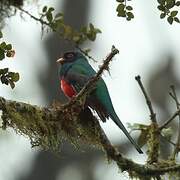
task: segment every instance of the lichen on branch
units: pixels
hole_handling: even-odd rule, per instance
[[[100,145],[100,140],[98,140],[99,135],[97,134],[96,127],[97,125],[101,129],[98,123],[93,124],[98,121],[92,113],[90,109],[86,108],[82,111],[84,104],[83,105],[84,100],[88,94],[102,74],[107,67],[109,63],[112,59],[119,51],[114,47],[113,47],[110,54],[107,57],[97,73],[84,87],[75,98],[65,105],[58,105],[48,108],[41,108],[37,106],[27,104],[13,101],[8,101],[3,98],[0,98],[0,108],[2,111],[3,128],[11,127],[17,132],[25,135],[29,137],[31,141],[32,146],[40,146],[45,149],[49,149],[53,150],[58,151],[61,141],[65,138],[69,140],[76,145],[80,142],[90,142],[95,145]],[[86,120],[83,120],[86,115]]]
[[[112,58],[119,52],[114,46],[111,51],[105,59],[102,65],[96,75],[90,79],[88,83],[84,87],[70,102],[65,105],[54,104],[52,107],[39,107],[37,106],[15,101],[7,100],[0,96],[0,109],[2,112],[1,120],[2,118],[2,128],[7,129],[8,127],[12,128],[19,134],[25,135],[30,139],[32,146],[39,146],[44,149],[48,149],[54,151],[60,151],[61,143],[63,139],[66,139],[79,148],[81,143],[85,143],[99,148],[103,150],[106,154],[108,158],[114,160],[118,166],[121,171],[127,171],[130,177],[135,177],[141,179],[147,179],[160,177],[160,175],[164,175],[166,173],[171,173],[173,172],[178,173],[180,170],[180,165],[174,163],[162,163],[159,161],[152,164],[144,164],[146,165],[139,164],[123,156],[110,142],[106,136],[99,123],[98,119],[93,115],[91,111],[88,107],[84,107],[84,100],[86,97],[92,90],[95,84],[105,70],[109,70],[108,69],[109,64]]]

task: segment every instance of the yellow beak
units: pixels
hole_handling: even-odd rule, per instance
[[[55,62],[62,64],[65,62],[65,59],[61,57],[62,58],[60,58]]]

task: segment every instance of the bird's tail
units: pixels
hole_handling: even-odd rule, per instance
[[[142,154],[143,152],[139,146],[133,139],[128,132],[122,123],[119,118],[116,114],[115,112],[112,114],[110,114],[111,119],[112,119],[116,124],[123,132],[127,137],[129,140],[134,146],[139,153]]]

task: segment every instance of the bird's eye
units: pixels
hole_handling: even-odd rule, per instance
[[[74,53],[67,53],[66,56],[66,58],[70,59],[74,57]]]

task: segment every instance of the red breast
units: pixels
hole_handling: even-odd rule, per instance
[[[74,87],[63,79],[61,79],[60,85],[62,90],[66,96],[71,98],[72,97],[76,95],[77,93]]]

